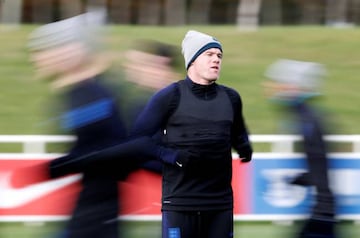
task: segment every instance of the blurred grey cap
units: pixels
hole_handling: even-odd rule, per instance
[[[322,83],[323,79],[326,75],[326,71],[325,67],[321,64],[313,62],[301,61],[286,59],[279,59],[268,67],[265,73],[265,77],[277,82],[282,83],[291,84],[305,90],[312,91],[317,91],[320,87]]]
[[[99,33],[100,28],[105,22],[105,12],[99,10],[85,13],[80,15],[44,25],[37,28],[29,35],[28,47],[31,51],[35,51],[44,50],[56,47],[73,42],[80,42],[89,48],[94,48],[98,47],[98,40],[100,32]]]
[[[182,53],[184,57],[185,61],[185,68],[188,69],[192,62],[195,61],[198,56],[205,51],[211,48],[217,48],[221,50],[222,52],[222,47],[220,42],[218,40],[211,36],[197,31],[191,30],[189,30],[186,34],[182,42]]]

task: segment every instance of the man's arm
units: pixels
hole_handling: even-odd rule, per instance
[[[233,108],[234,115],[234,119],[232,129],[232,137],[231,139],[232,143],[232,147],[236,150],[240,157],[242,162],[247,162],[251,161],[253,151],[251,143],[249,139],[249,135],[248,130],[246,126],[242,111],[242,103],[240,95],[236,91],[232,89],[227,88],[227,92],[230,98]]]
[[[177,86],[178,85],[174,83],[162,90],[161,90],[152,97],[151,97],[149,101],[137,118],[132,129],[131,134],[132,137],[147,136],[151,137],[160,132],[163,128],[167,120],[177,107],[179,100],[179,91]]]

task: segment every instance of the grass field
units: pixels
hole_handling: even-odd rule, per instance
[[[294,238],[299,227],[299,223],[291,225],[281,225],[268,222],[235,222],[234,238]],[[57,223],[47,223],[43,224],[35,223],[4,223],[0,225],[0,238],[54,238],[56,233],[62,227]],[[126,222],[123,226],[123,237],[128,238],[161,238],[161,227],[159,222]],[[360,226],[349,222],[343,222],[338,227],[338,238],[358,238],[360,235]]]
[[[252,134],[262,134],[277,133],[278,121],[278,115],[270,103],[265,99],[261,85],[264,80],[263,73],[267,66],[278,58],[289,58],[301,60],[316,61],[324,64],[328,70],[328,76],[323,87],[324,97],[320,104],[330,112],[336,125],[331,132],[338,134],[360,134],[360,124],[358,123],[360,112],[359,102],[360,96],[358,92],[360,83],[358,77],[360,69],[360,33],[359,28],[337,29],[326,27],[264,27],[255,32],[242,32],[231,26],[152,27],[148,26],[120,26],[108,26],[107,43],[113,54],[119,54],[118,60],[114,63],[113,72],[116,75],[122,61],[121,52],[131,46],[132,42],[137,39],[152,39],[159,40],[179,46],[186,31],[190,28],[206,32],[215,36],[222,42],[224,50],[223,70],[219,82],[235,87],[242,95],[244,106],[244,113],[249,128]],[[28,34],[35,26],[27,25],[12,30],[0,25],[0,70],[2,91],[0,97],[2,107],[0,121],[0,134],[48,134],[51,121],[46,115],[50,109],[51,95],[45,83],[34,80],[34,73],[26,52],[26,41]],[[182,61],[179,70],[184,73]]]

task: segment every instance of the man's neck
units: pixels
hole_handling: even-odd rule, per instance
[[[194,83],[201,85],[210,85],[214,83],[215,83],[216,80],[210,80],[204,79],[200,77],[196,77],[196,75],[190,74],[188,74],[188,78]]]

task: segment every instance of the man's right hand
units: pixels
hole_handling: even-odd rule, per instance
[[[178,154],[178,156],[175,162],[175,166],[179,167],[179,168],[183,169],[187,166],[190,156],[186,151],[179,151]]]
[[[241,162],[246,163],[246,162],[250,162],[252,159],[253,150],[252,150],[251,146],[246,146],[248,147],[243,148],[241,152],[239,153],[241,161]]]

